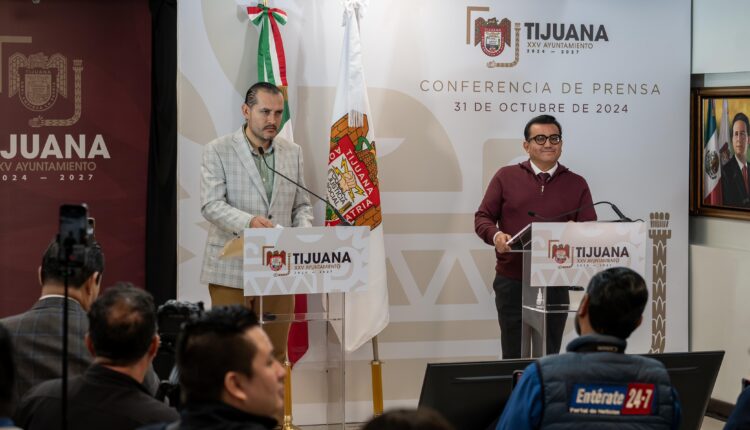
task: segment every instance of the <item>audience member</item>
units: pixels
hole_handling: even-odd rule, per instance
[[[651,358],[624,354],[628,337],[642,323],[642,314],[648,299],[648,291],[644,280],[638,273],[626,268],[612,268],[598,273],[591,279],[576,316],[575,325],[580,337],[569,343],[566,354],[547,356],[528,366],[506,405],[497,428],[515,430],[549,428],[578,430],[626,427],[630,429],[675,429],[679,427],[680,408],[676,393],[663,364]]]
[[[185,407],[182,412],[179,424],[169,426],[170,430],[246,429],[251,430],[273,429],[283,412],[285,370],[274,356],[272,343],[259,324],[257,317],[252,311],[239,305],[214,308],[195,321],[187,322],[177,344],[177,366]],[[166,425],[148,427],[148,429],[165,429]]]
[[[737,400],[734,408],[726,423],[724,430],[745,430],[750,429],[750,386],[741,392]]]
[[[133,286],[119,285],[109,289],[93,304],[89,313],[89,331],[85,338],[85,343],[95,362],[83,374],[70,379],[68,387],[68,421],[70,429],[95,429],[120,430],[133,429],[145,424],[177,420],[180,416],[174,409],[154,399],[142,384],[159,346],[154,303],[150,294]],[[16,414],[17,422],[26,430],[47,429],[59,427],[62,417],[61,403],[62,379],[45,382],[34,388],[23,398]]]
[[[364,426],[363,430],[453,430],[453,427],[437,412],[428,408],[421,408],[416,410],[392,410],[372,419]]]
[[[13,391],[15,375],[15,367],[12,348],[12,341],[9,333],[5,327],[0,324],[0,429],[18,429],[11,419],[13,408]]]
[[[41,298],[26,312],[0,320],[8,329],[13,339],[16,368],[15,398],[19,398],[32,387],[42,382],[62,377],[62,327],[64,292],[64,269],[58,258],[58,244],[53,241],[44,253],[41,266],[38,270],[41,287]],[[68,278],[68,371],[70,376],[82,374],[89,366],[92,359],[84,344],[84,337],[88,327],[86,313],[99,293],[104,264],[104,257],[100,245],[96,244],[87,248],[84,266],[71,272]]]

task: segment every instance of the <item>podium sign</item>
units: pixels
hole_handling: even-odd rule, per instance
[[[249,228],[244,230],[243,258],[243,272],[244,294],[250,296],[328,293],[331,292],[356,292],[366,290],[368,278],[369,240],[370,227],[310,227],[308,228]]]
[[[619,223],[615,222],[588,222],[578,223],[567,222],[563,223],[532,223],[530,287],[562,286],[575,286],[586,287],[591,277],[598,272],[613,267],[628,267],[646,278],[646,225],[642,222]]]
[[[540,357],[558,351],[567,320],[576,313],[580,298],[571,299],[569,291],[583,292],[592,277],[600,271],[614,267],[628,267],[645,278],[646,258],[646,227],[644,222],[585,222],[579,223],[566,222],[562,223],[532,223],[528,247],[523,251],[522,312],[521,357]]]

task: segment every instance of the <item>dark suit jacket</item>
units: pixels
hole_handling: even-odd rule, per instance
[[[23,395],[32,387],[42,382],[62,377],[62,322],[63,312],[62,305],[64,297],[49,297],[38,301],[26,312],[0,320],[10,333],[13,341],[16,370],[16,399]],[[84,344],[84,337],[88,329],[88,321],[86,313],[79,303],[73,300],[68,300],[69,323],[68,330],[68,373],[70,377],[82,374],[91,363],[93,359]]]
[[[721,180],[723,200],[723,205],[727,206],[744,207],[750,207],[750,196],[746,190],[744,184],[744,180],[739,166],[736,160],[733,156],[722,168],[722,173]]]
[[[69,410],[68,415],[69,419],[68,428],[82,430],[88,429],[131,430],[150,423],[177,421],[180,417],[176,410],[153,398],[144,386],[129,376],[99,365],[92,365],[84,374],[70,379],[68,387]],[[61,420],[61,379],[55,379],[41,384],[30,391],[22,400],[14,420],[23,428],[29,430],[41,430],[58,428]]]

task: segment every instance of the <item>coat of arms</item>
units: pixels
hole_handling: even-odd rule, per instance
[[[561,244],[556,244],[551,246],[551,257],[557,264],[561,265],[565,264],[570,257],[570,246],[566,244],[565,245]]]
[[[39,113],[50,109],[56,102],[59,96],[68,98],[68,73],[66,57],[58,53],[54,54],[50,57],[40,52],[27,57],[20,53],[15,53],[9,57],[9,97],[18,96],[23,106],[33,112]],[[66,119],[46,119],[41,115],[31,119],[28,124],[33,127],[54,126],[69,126],[75,124],[81,117],[81,84],[82,60],[76,59],[73,63],[75,96],[74,97],[75,107],[73,115]]]
[[[488,56],[493,57],[500,55],[503,51],[505,47],[511,45],[510,37],[511,23],[509,19],[505,18],[500,21],[495,18],[485,19],[480,17],[475,20],[475,30],[474,45],[481,44],[482,51]]]
[[[286,263],[286,252],[276,250],[272,251],[268,250],[266,254],[266,264],[272,271],[277,272],[281,270]]]

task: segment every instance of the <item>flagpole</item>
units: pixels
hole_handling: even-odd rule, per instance
[[[382,364],[379,360],[378,341],[376,336],[372,337],[373,359],[371,362],[371,372],[373,396],[373,415],[378,416],[383,414],[383,397],[382,374]]]
[[[282,430],[299,430],[301,429],[293,424],[292,411],[292,366],[288,358],[283,363],[286,373],[284,384],[284,389],[285,393],[284,400],[284,413],[282,427],[281,425]]]

